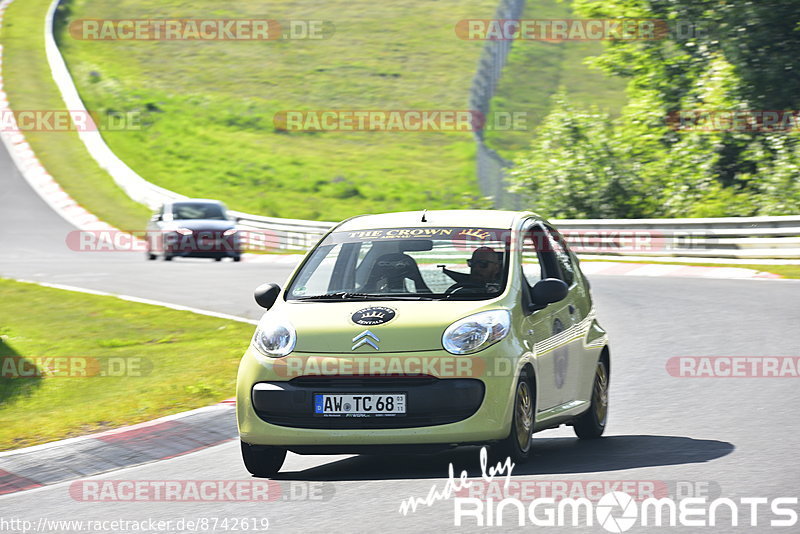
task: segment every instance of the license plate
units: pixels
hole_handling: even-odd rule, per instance
[[[322,416],[349,417],[358,416],[397,416],[406,414],[406,394],[373,394],[366,393],[362,394],[314,394],[314,414]]]

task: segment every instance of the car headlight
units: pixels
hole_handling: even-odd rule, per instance
[[[442,340],[443,346],[448,352],[458,355],[473,353],[484,349],[502,339],[508,334],[510,327],[510,314],[508,310],[491,310],[471,315],[459,320],[450,325],[444,332]]]
[[[223,233],[223,236],[227,237],[233,235],[234,235],[237,233],[237,229],[236,228],[232,228],[227,230]]]
[[[256,330],[252,340],[252,345],[263,355],[272,358],[276,358],[285,356],[291,353],[294,349],[296,342],[296,332],[293,326],[289,323],[285,321],[268,320],[260,323]]]

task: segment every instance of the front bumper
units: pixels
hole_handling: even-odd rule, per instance
[[[273,363],[260,356],[251,346],[240,363],[237,385],[237,418],[241,440],[251,444],[293,447],[329,447],[356,446],[360,447],[414,444],[459,444],[487,442],[505,438],[510,432],[512,402],[516,380],[516,358],[511,364],[500,343],[477,354],[486,364],[476,376],[433,376],[401,377],[342,375],[286,376],[280,358]],[[318,417],[312,411],[314,393],[383,393],[406,393],[408,411],[404,417],[342,418]],[[377,359],[405,358],[434,359],[453,356],[443,351],[427,351],[415,353],[390,354],[378,353],[368,356]],[[325,355],[292,353],[293,358],[351,359],[361,355]],[[497,368],[493,361],[498,358],[505,360],[507,372],[495,373],[485,370]]]
[[[181,250],[167,250],[166,254],[173,257],[182,257],[205,258],[220,258],[237,257],[241,256],[241,251],[232,250],[230,251],[209,251],[189,249],[185,249]]]
[[[171,256],[188,257],[222,258],[240,256],[242,252],[241,240],[238,235],[230,236],[225,236],[218,232],[202,231],[197,231],[187,235],[181,235],[174,233],[168,233],[162,236],[162,241],[156,245],[155,250],[160,250],[164,253]]]
[[[484,398],[485,388],[484,383],[476,379],[439,379],[432,377],[404,378],[340,377],[300,377],[287,382],[260,382],[254,385],[252,392],[252,404],[255,412],[264,422],[285,427],[332,429],[405,428],[432,426],[462,421],[477,412]],[[402,415],[378,417],[324,417],[314,414],[310,409],[315,394],[325,393],[348,394],[368,393],[373,394],[404,393],[407,399],[406,413]]]

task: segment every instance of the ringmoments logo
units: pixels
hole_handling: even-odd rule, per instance
[[[723,526],[748,528],[757,526],[792,527],[798,524],[798,497],[743,497],[736,499],[721,497],[712,498],[703,491],[684,493],[677,491],[669,497],[663,496],[669,486],[667,482],[645,481],[549,481],[560,489],[557,493],[553,487],[535,487],[527,494],[531,499],[521,499],[520,485],[531,485],[512,480],[514,464],[510,458],[489,467],[487,450],[484,446],[480,452],[481,479],[470,479],[465,469],[455,479],[453,463],[448,466],[448,478],[443,487],[434,483],[426,497],[409,497],[400,504],[399,512],[405,516],[424,506],[429,507],[452,498],[454,527],[532,526],[537,527],[578,527],[599,525],[608,532],[617,533],[627,532],[638,525],[649,527],[712,527]],[[497,491],[490,494],[484,490],[494,486]],[[481,497],[465,496],[477,490]],[[706,483],[695,487],[707,489]],[[598,496],[598,490],[609,490]],[[677,483],[676,490],[683,484]]]
[[[721,498],[710,500],[705,497],[691,497],[678,500],[671,498],[647,498],[640,502],[626,492],[613,491],[603,495],[597,502],[584,498],[566,498],[557,501],[553,498],[537,498],[526,504],[515,498],[505,498],[499,501],[457,497],[453,499],[455,526],[493,526],[578,527],[600,525],[608,532],[617,533],[627,532],[637,525],[648,527],[716,527],[720,526],[749,528],[759,526],[790,527],[798,524],[798,497],[783,497],[770,499],[765,497]]]

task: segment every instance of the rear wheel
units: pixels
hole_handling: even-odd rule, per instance
[[[243,462],[248,472],[258,477],[269,477],[277,474],[284,462],[287,451],[279,447],[252,445],[241,441],[241,449]]]
[[[609,378],[606,360],[600,359],[597,364],[591,400],[590,408],[576,419],[573,424],[574,430],[577,436],[581,439],[593,439],[601,437],[605,429],[608,411],[608,396]]]
[[[221,257],[217,257],[213,259],[217,262],[219,262],[223,259]]]
[[[148,250],[146,254],[147,259],[150,260],[155,260],[157,256]]]
[[[237,256],[233,256],[233,261],[236,262],[240,262],[241,260],[241,256],[239,255],[235,255]]]
[[[163,256],[163,260],[166,261],[172,261],[173,257],[165,252]]]
[[[498,443],[493,449],[498,460],[502,462],[506,457],[510,457],[514,463],[524,462],[528,457],[531,449],[535,412],[535,396],[531,379],[523,373],[518,379],[514,401],[513,415],[510,435],[506,439]]]

